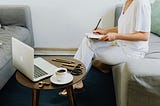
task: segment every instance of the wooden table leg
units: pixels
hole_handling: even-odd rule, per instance
[[[73,89],[72,85],[68,87],[67,88],[67,92],[70,106],[76,106],[75,97],[74,96]]]
[[[40,90],[34,89],[32,91],[32,106],[38,106],[39,98],[39,91]]]

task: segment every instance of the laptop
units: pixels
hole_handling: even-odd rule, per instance
[[[54,74],[56,69],[59,68],[54,65],[50,63],[44,59],[40,57],[34,58],[34,49],[28,45],[22,42],[17,39],[12,37],[12,52],[13,64],[15,67],[17,69],[31,80],[34,82],[35,82],[48,77]]]

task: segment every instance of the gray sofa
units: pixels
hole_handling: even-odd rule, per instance
[[[12,65],[11,48],[11,37],[14,37],[24,42],[33,47],[34,45],[33,33],[32,28],[31,14],[30,9],[28,6],[22,5],[0,5],[0,26],[1,24],[0,31],[0,68],[0,89],[4,88],[3,87],[7,82],[13,74],[15,72],[15,68]]]
[[[149,47],[149,51],[146,55],[144,59],[136,60],[130,60],[125,63],[120,64],[112,67],[113,77],[115,90],[117,106],[160,106],[160,60],[160,38],[157,34],[151,33],[150,32]],[[117,21],[123,6],[119,5],[116,7],[115,16],[115,25],[117,25]]]

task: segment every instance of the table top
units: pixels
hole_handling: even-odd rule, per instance
[[[63,88],[67,87],[76,83],[84,78],[86,74],[86,70],[84,64],[83,64],[79,61],[75,59],[72,57],[52,56],[44,56],[43,58],[49,62],[53,64],[58,67],[61,67],[68,68],[68,66],[64,66],[62,62],[52,61],[55,59],[63,59],[74,62],[74,64],[81,64],[82,70],[82,74],[80,75],[73,75],[73,78],[72,82],[68,83],[69,84],[58,85],[54,84],[50,81],[50,77],[47,78],[39,81],[38,82],[34,82],[29,79],[24,75],[21,72],[17,71],[16,72],[16,80],[22,85],[29,88],[36,89],[45,89],[43,90],[47,89],[45,90],[49,89],[47,90],[52,89],[56,89]],[[45,81],[49,83],[51,84],[49,85],[47,85],[41,88],[39,86],[39,82],[41,81]]]

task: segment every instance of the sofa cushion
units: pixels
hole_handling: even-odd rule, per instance
[[[160,35],[160,10],[159,12],[160,8],[159,3],[160,5],[160,0],[156,0],[152,5],[152,9],[151,22],[151,32],[155,33],[159,35]]]
[[[159,45],[160,47],[160,42],[156,43],[149,43],[149,51],[150,52],[146,53],[145,58],[156,59],[160,59],[160,49]]]
[[[15,26],[5,26],[5,30],[9,32],[7,33],[10,33],[11,37],[14,37],[22,41],[24,41],[29,37],[31,33],[30,32],[27,28],[23,27]]]
[[[159,48],[160,42],[160,36],[155,35],[157,34],[150,33],[149,46],[149,50],[147,54],[146,52],[145,58],[159,59],[160,59],[160,46]]]
[[[157,36],[157,34],[151,33],[150,34],[149,43],[160,43],[160,36]]]
[[[0,20],[2,25],[14,25],[21,26],[25,27],[27,22],[26,21],[26,16],[27,18],[26,14],[27,16],[27,10],[26,12],[27,8],[25,7],[20,5],[18,6],[19,5],[16,6],[2,5],[0,7],[0,15],[1,19]]]
[[[30,33],[29,30],[25,29],[27,28],[16,26],[5,26],[5,29],[1,29],[0,27],[0,42],[2,42],[2,44],[0,48],[0,69],[10,60],[11,56],[11,37],[14,37],[24,42],[26,40]]]
[[[130,60],[126,62],[127,71],[128,69],[130,73],[135,75],[138,76],[155,76],[160,75],[160,70],[159,72],[160,66],[160,59],[149,59],[143,58],[145,59],[136,59],[138,60],[134,59]]]

